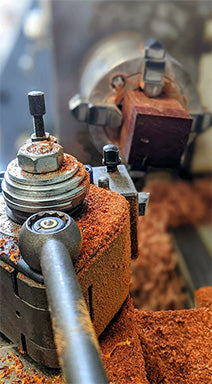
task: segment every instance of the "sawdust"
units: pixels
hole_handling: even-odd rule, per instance
[[[4,364],[0,369],[0,384],[4,384],[6,380],[12,380],[12,384],[65,384],[63,379],[61,375],[54,375],[50,378],[45,377],[42,373],[38,373],[35,369],[30,369],[26,371],[23,364],[18,356],[11,351],[8,355],[7,359],[1,359]],[[14,378],[15,375],[15,380]]]
[[[79,315],[79,324],[82,328],[87,336],[88,336],[91,342],[96,348],[99,352],[99,346],[95,332],[95,331],[92,324],[84,299],[80,299],[77,304],[77,308]]]
[[[192,184],[181,181],[154,180],[149,182],[144,190],[150,192],[150,202],[146,213],[144,217],[139,217],[138,231],[139,249],[138,259],[132,261],[131,280],[130,290],[136,307],[142,310],[156,310],[179,309],[185,308],[186,291],[185,284],[183,279],[176,270],[177,262],[178,257],[173,248],[171,237],[168,231],[170,227],[174,227],[183,224],[189,224],[196,225],[200,223],[211,222],[212,214],[212,179],[197,180]]]

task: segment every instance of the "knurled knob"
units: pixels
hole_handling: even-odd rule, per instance
[[[118,164],[120,164],[119,151],[119,150],[118,146],[110,144],[103,146],[103,166],[104,164],[107,168],[107,171],[113,173],[111,172],[115,172],[117,169]]]

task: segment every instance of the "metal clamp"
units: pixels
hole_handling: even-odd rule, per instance
[[[144,216],[146,212],[146,210],[148,206],[150,195],[150,193],[148,192],[139,192],[138,195],[138,204],[139,212],[139,216]]]
[[[94,104],[90,103],[88,99],[84,98],[77,94],[69,100],[69,109],[73,115],[78,121],[85,122],[90,125],[109,127],[112,129],[115,129],[121,126],[122,122],[122,114],[118,107],[114,104]]]
[[[163,78],[165,71],[165,65],[166,63],[165,58],[166,52],[162,46],[158,41],[154,39],[150,39],[146,44],[145,48],[144,69],[143,80],[145,84],[144,90],[145,94],[149,97],[155,97],[159,96],[162,92],[163,88]]]

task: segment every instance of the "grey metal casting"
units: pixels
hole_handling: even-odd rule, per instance
[[[7,205],[7,215],[14,221],[21,224],[33,213],[49,209],[64,210],[73,214],[75,210],[83,205],[83,201],[89,189],[89,182],[86,171],[82,166],[81,171],[77,174],[80,165],[76,159],[67,154],[64,156],[62,146],[56,143],[56,138],[44,132],[43,115],[45,113],[44,94],[40,92],[32,92],[28,93],[30,112],[33,115],[35,132],[27,142],[18,151],[17,158],[9,163],[2,184],[2,193]]]

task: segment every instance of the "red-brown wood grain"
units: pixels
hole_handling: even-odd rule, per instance
[[[159,167],[175,167],[179,164],[181,156],[185,148],[188,138],[192,122],[192,118],[176,99],[163,95],[157,98],[149,98],[140,91],[126,91],[123,106],[123,114],[124,122],[121,133],[120,145],[123,153],[129,164],[138,167],[142,165],[149,165]]]

